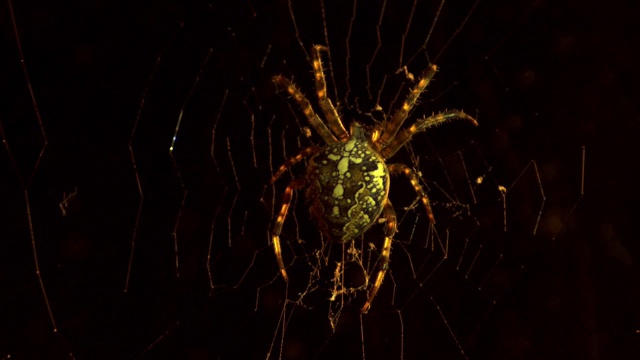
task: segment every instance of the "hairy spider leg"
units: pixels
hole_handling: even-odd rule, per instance
[[[287,170],[292,166],[296,164],[305,158],[320,151],[320,147],[316,146],[309,146],[301,151],[294,157],[290,158],[286,161],[280,167],[272,177],[269,184],[272,184]]]
[[[477,121],[472,117],[462,111],[456,110],[449,111],[445,111],[425,118],[420,119],[415,123],[401,132],[384,148],[380,152],[383,158],[387,159],[394,155],[401,147],[411,140],[412,136],[431,127],[437,126],[448,121],[451,121],[459,119],[470,121],[474,126],[478,125]]]
[[[390,121],[386,123],[386,125],[382,135],[378,142],[379,148],[384,148],[391,142],[406,119],[409,113],[416,103],[422,93],[434,76],[437,70],[437,65],[432,65],[423,72],[416,85],[410,92],[400,108],[396,110]]]
[[[345,141],[350,137],[342,122],[334,106],[329,98],[327,97],[326,82],[322,64],[320,51],[324,51],[329,52],[327,47],[320,45],[315,45],[312,49],[312,63],[314,71],[317,95],[321,109],[332,131],[337,137],[339,141]]]
[[[435,219],[431,208],[429,199],[426,193],[422,187],[419,182],[419,178],[415,172],[410,168],[407,165],[395,163],[388,166],[388,168],[391,174],[403,174],[409,179],[411,184],[418,195],[425,208],[431,224],[435,224]]]
[[[368,299],[361,309],[361,313],[367,313],[371,306],[373,300],[376,296],[378,291],[380,288],[389,267],[389,261],[391,250],[391,245],[395,234],[397,230],[397,220],[395,212],[390,201],[386,199],[383,209],[382,215],[386,219],[385,238],[381,254],[379,260],[379,271],[369,293]]]
[[[272,243],[279,267],[284,280],[288,282],[288,277],[283,260],[279,235],[281,234],[282,228],[288,212],[292,198],[293,191],[304,187],[305,183],[305,178],[299,178],[291,181],[285,190],[283,197],[283,201],[281,209],[272,229]]]
[[[272,79],[278,86],[289,93],[298,104],[310,123],[327,144],[335,143],[338,141],[329,129],[315,113],[308,100],[293,83],[284,77],[280,76],[274,76]]]

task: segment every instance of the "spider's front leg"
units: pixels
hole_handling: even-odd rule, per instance
[[[314,111],[309,101],[291,81],[282,76],[274,76],[272,79],[275,84],[282,89],[287,91],[299,105],[304,114],[307,118],[310,124],[319,134],[327,144],[335,143],[338,141],[335,137]]]
[[[379,261],[379,269],[376,278],[370,291],[368,299],[361,309],[361,313],[367,313],[371,306],[371,304],[378,292],[384,279],[389,266],[389,261],[391,250],[391,246],[394,236],[397,231],[397,220],[395,212],[389,200],[387,199],[384,206],[382,216],[386,219],[385,235],[385,239]]]
[[[407,97],[400,108],[396,110],[390,121],[386,123],[384,130],[382,135],[376,143],[382,156],[386,159],[392,156],[400,148],[411,139],[414,134],[447,121],[457,119],[465,119],[470,121],[477,126],[477,121],[472,117],[461,111],[447,111],[419,120],[413,125],[399,134],[398,133],[409,113],[413,109],[422,93],[435,75],[437,71],[437,65],[431,65],[421,75],[417,83],[411,90]]]
[[[432,65],[425,70],[419,79],[416,85],[410,92],[400,108],[396,110],[390,121],[385,126],[383,133],[378,142],[379,146],[382,148],[386,147],[393,139],[403,124],[412,108],[414,107],[418,99],[434,76],[437,70],[437,65]]]
[[[327,96],[326,83],[320,53],[322,51],[328,52],[328,47],[317,45],[312,48],[312,54],[313,58],[312,62],[315,76],[316,90],[321,108],[331,129],[337,136],[339,141],[345,141],[348,139],[349,135],[342,122],[334,106],[331,101]]]
[[[412,136],[431,127],[437,126],[448,121],[460,119],[470,121],[474,126],[478,125],[477,121],[472,117],[462,111],[456,110],[449,110],[451,111],[446,111],[424,118],[420,119],[414,124],[404,130],[395,136],[389,144],[380,151],[381,155],[386,159],[392,156],[404,145],[411,140]]]

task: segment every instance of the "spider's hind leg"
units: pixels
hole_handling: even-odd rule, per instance
[[[302,177],[291,181],[285,190],[283,197],[282,206],[277,218],[274,223],[271,231],[273,248],[276,256],[281,273],[285,281],[288,281],[288,278],[282,257],[282,251],[279,237],[291,203],[293,191],[302,188],[306,185],[306,178]],[[285,171],[305,158],[318,152],[320,148],[316,146],[311,146],[304,149],[296,156],[287,160],[276,172],[271,179],[270,183],[273,184]]]
[[[305,178],[299,178],[290,182],[290,183],[285,190],[283,197],[282,206],[277,218],[274,223],[271,231],[273,248],[276,256],[280,271],[285,281],[288,281],[288,277],[283,260],[280,239],[279,237],[291,203],[293,191],[304,187],[305,183]]]
[[[289,159],[284,163],[280,167],[272,177],[270,181],[271,184],[275,183],[275,181],[279,179],[285,171],[305,158],[318,152],[320,148],[316,146],[309,146],[301,151],[296,156]]]
[[[384,204],[382,216],[386,219],[385,238],[381,254],[379,260],[379,270],[375,280],[369,292],[369,296],[366,302],[361,309],[361,313],[367,313],[371,306],[371,304],[380,288],[384,279],[389,266],[389,261],[392,241],[397,229],[397,220],[395,212],[388,198]]]
[[[388,166],[389,170],[391,174],[403,174],[409,179],[411,184],[418,195],[424,206],[428,216],[431,224],[435,224],[435,219],[431,208],[429,199],[426,193],[420,184],[419,178],[415,172],[410,168],[407,165],[395,163]]]

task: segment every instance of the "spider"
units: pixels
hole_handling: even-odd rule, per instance
[[[291,180],[284,192],[282,206],[271,230],[272,243],[282,277],[288,282],[287,272],[283,261],[280,238],[281,230],[289,209],[293,191],[306,188],[305,196],[308,202],[310,215],[323,233],[327,235],[334,241],[344,243],[355,240],[377,222],[385,222],[385,238],[379,261],[379,270],[360,313],[368,312],[388,270],[392,241],[397,229],[396,215],[388,196],[389,192],[390,174],[403,174],[407,176],[425,208],[432,227],[435,221],[427,195],[421,186],[417,175],[409,166],[400,163],[387,164],[386,160],[391,157],[417,133],[450,120],[459,119],[467,120],[477,126],[476,120],[462,111],[450,110],[420,119],[406,129],[399,131],[411,110],[437,70],[436,65],[430,65],[421,75],[400,108],[396,110],[390,120],[373,126],[366,126],[355,121],[351,121],[349,133],[327,94],[325,78],[320,53],[328,50],[325,46],[316,45],[311,50],[316,92],[320,108],[326,120],[325,124],[315,112],[309,101],[291,81],[282,76],[273,76],[272,81],[281,89],[286,91],[300,107],[310,124],[325,142],[324,146],[311,146],[304,149],[296,156],[286,161],[271,178],[272,184],[288,169],[305,158],[309,158],[305,176]]]

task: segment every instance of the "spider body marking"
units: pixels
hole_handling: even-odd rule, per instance
[[[311,157],[305,176],[291,181],[284,192],[282,206],[271,230],[272,244],[283,280],[289,281],[282,255],[280,236],[291,202],[293,191],[306,187],[306,197],[311,215],[322,231],[332,239],[344,243],[355,240],[382,216],[385,221],[385,238],[379,257],[379,269],[368,293],[368,298],[360,312],[366,313],[382,284],[388,269],[392,240],[398,228],[395,212],[388,197],[389,191],[389,174],[402,174],[407,176],[424,206],[431,224],[436,223],[428,199],[415,172],[403,164],[387,164],[385,160],[392,156],[417,133],[451,120],[464,119],[477,126],[476,120],[462,111],[452,110],[421,118],[405,129],[401,127],[437,70],[436,65],[431,65],[423,72],[399,109],[382,126],[370,128],[353,121],[348,133],[331,101],[327,96],[326,85],[320,54],[328,49],[318,44],[312,48],[312,62],[319,105],[326,120],[326,124],[314,111],[309,101],[291,81],[281,76],[274,76],[273,81],[280,89],[284,90],[297,102],[309,123],[327,144],[323,147],[311,146],[300,151],[298,155],[286,161],[271,178],[273,184],[287,169],[304,159]]]
[[[322,231],[333,239],[343,242],[351,241],[367,230],[379,217],[387,200],[389,189],[389,171],[383,159],[371,146],[371,132],[358,123],[353,122],[351,126],[351,137],[345,142],[338,142],[325,146],[322,150],[311,157],[307,169],[306,177],[308,185],[306,192],[306,198],[309,203],[310,214]]]

